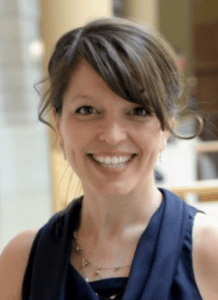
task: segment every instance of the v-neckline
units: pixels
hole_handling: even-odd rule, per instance
[[[165,198],[163,192],[163,199],[160,205],[157,209],[153,214],[147,226],[139,239],[132,262],[129,275],[123,295],[121,300],[127,300],[138,299],[143,288],[144,283],[149,275],[150,268],[152,267],[152,263],[153,255],[156,244],[156,239],[153,238],[158,235],[160,228],[163,213],[165,204]],[[72,272],[80,279],[80,282],[86,285],[86,289],[88,290],[90,295],[92,295],[92,299],[95,300],[99,299],[90,285],[74,267],[70,262],[70,267],[72,268]],[[131,288],[137,284],[137,289]],[[142,277],[144,280],[142,283]],[[138,286],[141,285],[141,287]]]

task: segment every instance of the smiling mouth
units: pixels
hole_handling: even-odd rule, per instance
[[[127,164],[136,157],[136,154],[121,156],[111,156],[113,157],[105,156],[101,156],[90,154],[88,154],[88,157],[91,158],[92,161],[101,166],[113,169],[119,168],[124,166]]]

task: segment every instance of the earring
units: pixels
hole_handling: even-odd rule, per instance
[[[64,150],[63,149],[63,155],[65,161],[66,159],[66,154]]]

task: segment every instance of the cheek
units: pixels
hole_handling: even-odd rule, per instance
[[[87,126],[85,127],[80,125],[80,123],[76,122],[70,122],[70,125],[69,123],[65,125],[66,130],[64,132],[64,139],[65,147],[69,150],[81,150],[85,148],[90,142],[92,139],[93,138],[89,127]]]
[[[162,136],[160,132],[161,131],[150,130],[152,131],[147,131],[140,134],[139,134],[137,139],[139,144],[145,151],[152,151],[150,152],[158,151],[160,148],[163,142],[162,140]]]
[[[84,143],[84,139],[78,132],[69,130],[68,131],[64,136],[64,141],[66,150],[72,151],[73,150],[80,149],[82,148]]]

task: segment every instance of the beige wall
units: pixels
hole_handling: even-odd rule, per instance
[[[46,51],[45,52],[45,64],[47,67],[47,62],[55,43],[60,36],[64,33],[76,27],[84,25],[88,21],[92,20],[93,18],[110,16],[112,13],[112,2],[109,0],[45,0],[41,0],[41,32],[42,38],[45,44]]]
[[[193,11],[192,0],[159,0],[160,10],[160,30],[162,33],[173,46],[179,48],[186,58],[187,62],[187,66],[186,75],[188,76],[193,73],[193,24],[192,26]]]
[[[218,1],[216,0],[193,0],[194,6],[194,23],[200,23],[204,22],[211,21],[218,19]]]
[[[158,29],[159,25],[158,8],[158,0],[125,0],[124,3],[124,17],[138,22],[142,24],[145,24],[152,28]]]

